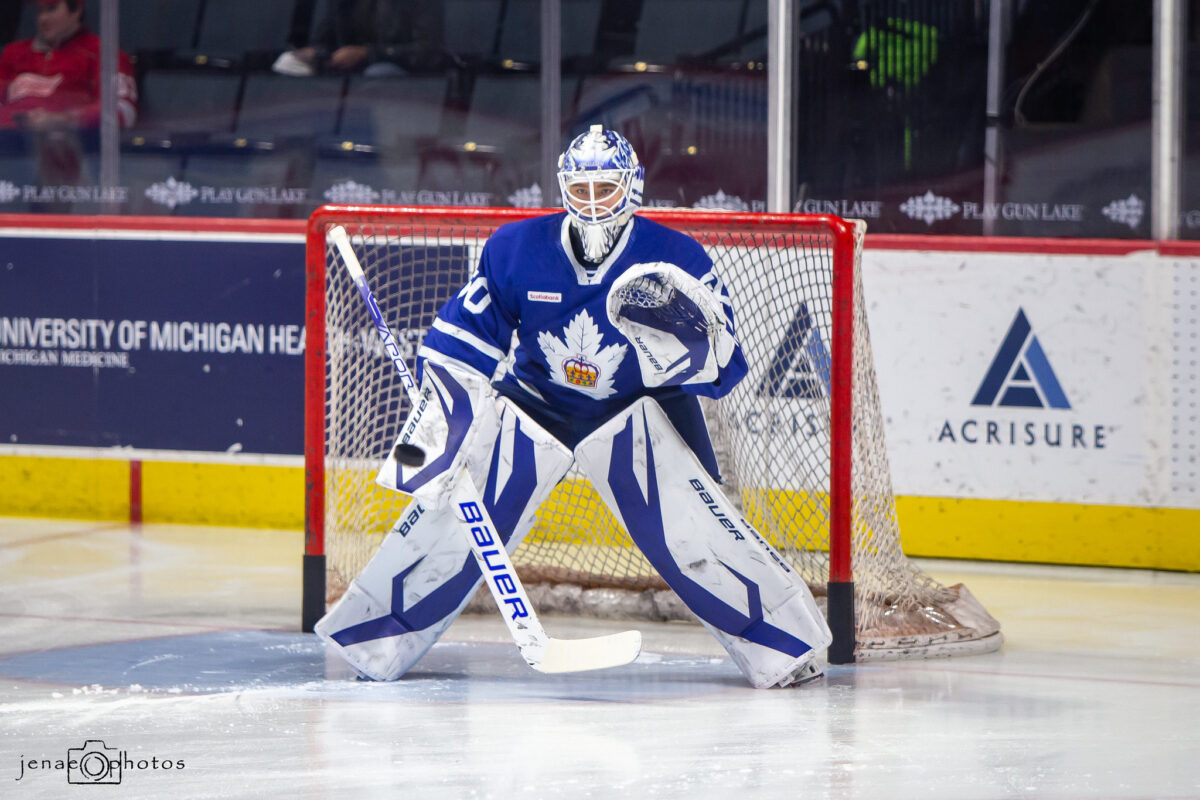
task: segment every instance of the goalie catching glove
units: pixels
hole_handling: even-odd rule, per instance
[[[718,379],[720,368],[727,365],[736,347],[736,341],[720,298],[699,280],[675,265],[657,262],[633,266],[615,281],[608,295],[607,312],[610,322],[629,340],[637,354],[643,383],[647,388],[712,383]]]

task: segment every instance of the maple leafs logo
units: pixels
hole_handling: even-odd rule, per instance
[[[602,335],[597,325],[587,311],[583,309],[563,330],[563,340],[548,331],[539,332],[538,342],[546,358],[554,383],[573,389],[596,399],[604,399],[614,394],[613,381],[617,369],[626,352],[626,345],[620,344],[602,347]]]

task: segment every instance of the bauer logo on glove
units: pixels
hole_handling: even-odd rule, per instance
[[[721,301],[709,288],[677,266],[657,262],[636,265],[625,272],[614,284],[608,295],[607,312],[610,321],[631,343],[637,355],[644,385],[651,388],[688,384],[712,383],[718,378],[719,368],[727,364],[735,348],[735,339],[728,329]]]

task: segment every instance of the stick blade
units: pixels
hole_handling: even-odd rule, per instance
[[[642,641],[640,632],[636,630],[587,639],[565,640],[549,638],[541,662],[530,665],[542,673],[565,673],[601,669],[625,665],[636,659],[640,652]]]

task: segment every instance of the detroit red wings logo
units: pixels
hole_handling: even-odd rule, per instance
[[[547,331],[539,333],[538,342],[546,359],[554,383],[573,389],[596,399],[604,399],[614,394],[613,381],[617,369],[626,352],[626,346],[622,344],[603,346],[602,335],[595,322],[586,310],[582,310],[564,327],[562,339]]]
[[[13,102],[28,97],[38,97],[43,98],[50,97],[64,81],[64,75],[58,74],[45,76],[33,73],[22,73],[11,81],[8,88],[8,102]]]

